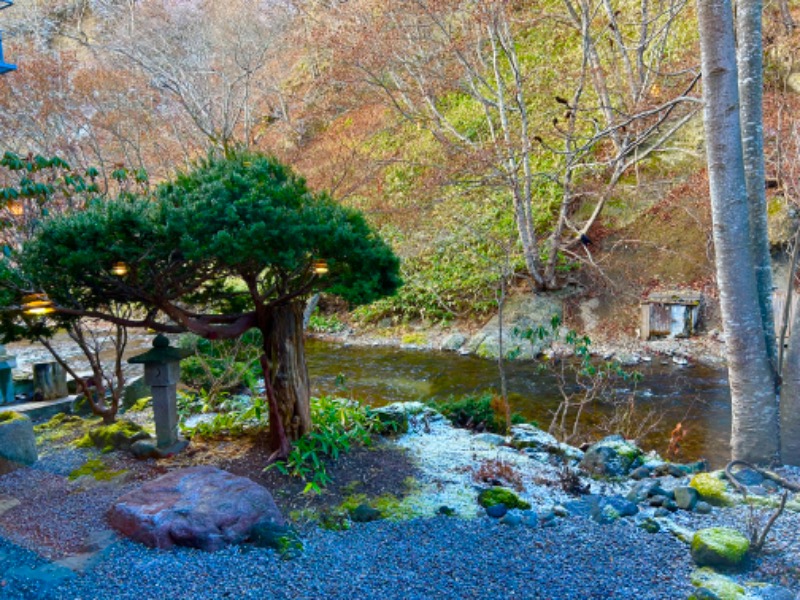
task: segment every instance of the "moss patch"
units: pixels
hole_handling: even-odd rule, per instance
[[[705,567],[692,572],[691,581],[694,586],[712,594],[720,600],[740,600],[746,597],[745,589],[729,578],[719,574],[709,568]],[[706,598],[707,594],[700,596],[692,594],[689,599]]]
[[[26,416],[20,413],[13,411],[4,411],[0,413],[0,424],[14,421],[19,420],[23,420],[27,418]]]
[[[79,436],[84,428],[91,425],[93,421],[87,421],[76,415],[71,415],[64,413],[59,413],[48,421],[34,426],[34,431],[37,437],[37,444],[49,443],[53,443]]]
[[[115,471],[109,470],[107,465],[101,459],[91,459],[78,468],[71,472],[68,476],[69,481],[73,481],[83,476],[90,476],[98,481],[109,481],[124,474],[127,470],[121,470]]]
[[[76,443],[76,447],[88,448],[95,447],[100,449],[104,452],[109,452],[115,450],[128,450],[133,442],[151,437],[141,426],[126,420],[121,420],[108,425],[101,425],[88,431],[86,435],[79,439]]]
[[[733,503],[727,492],[727,484],[713,473],[699,473],[693,476],[689,485],[698,491],[703,501],[719,506],[725,506],[733,504]]]
[[[339,507],[339,511],[348,514],[355,510],[359,505],[366,505],[380,512],[382,518],[395,521],[407,520],[417,516],[416,511],[409,505],[393,494],[388,493],[374,498],[369,498],[364,494],[354,494],[346,498]]]
[[[500,487],[495,487],[482,491],[478,497],[478,503],[485,508],[499,504],[504,504],[507,508],[512,509],[517,508],[525,510],[530,509],[531,505],[527,502],[519,498],[513,491]]]
[[[145,397],[138,400],[130,407],[129,412],[139,412],[143,411],[152,406],[152,397]]]
[[[74,427],[77,425],[81,425],[84,423],[84,419],[79,416],[65,413],[58,413],[47,422],[36,425],[34,429],[37,433],[65,427]]]

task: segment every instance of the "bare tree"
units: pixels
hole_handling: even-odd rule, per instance
[[[460,182],[505,190],[510,199],[527,271],[537,288],[558,288],[557,269],[561,249],[578,243],[597,219],[616,184],[629,169],[663,147],[696,110],[691,93],[698,77],[688,69],[671,74],[665,72],[672,27],[685,4],[680,0],[647,1],[634,21],[612,9],[609,3],[565,2],[566,12],[558,15],[508,2],[469,2],[414,0],[379,8],[370,0],[363,0],[330,7],[335,25],[327,50],[348,63],[404,118],[429,131],[451,159],[468,173]],[[586,220],[574,223],[582,179],[600,174],[608,182]],[[535,29],[544,46],[565,38],[577,46],[554,66],[551,48],[535,48],[536,58],[520,54],[520,37]],[[542,206],[542,189],[555,185],[560,194],[548,234],[542,232],[543,215],[552,209]],[[535,78],[566,68],[570,76],[560,77],[546,93]],[[620,66],[626,75],[624,85],[608,80]],[[537,97],[549,93],[550,103],[543,107]],[[652,93],[659,82],[662,92]],[[628,35],[635,30],[636,37],[632,42]],[[571,91],[566,81],[575,81]],[[354,31],[368,32],[355,37]]]

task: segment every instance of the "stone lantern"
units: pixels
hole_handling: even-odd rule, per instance
[[[142,354],[130,358],[128,362],[132,364],[144,364],[145,383],[151,387],[156,433],[157,449],[163,454],[178,452],[184,448],[188,442],[179,438],[176,395],[178,382],[180,377],[180,360],[191,354],[191,350],[172,347],[167,337],[159,333],[153,341],[153,348]]]
[[[16,357],[8,355],[4,346],[0,343],[0,404],[9,403],[15,401],[15,391],[12,373],[12,369],[17,366]]]

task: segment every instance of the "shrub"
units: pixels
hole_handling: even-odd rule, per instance
[[[354,445],[370,445],[372,434],[380,432],[383,426],[379,420],[369,409],[355,402],[331,397],[313,398],[311,403],[312,431],[296,441],[291,452],[286,460],[275,463],[266,468],[277,468],[280,472],[303,479],[307,483],[303,493],[318,492],[331,480],[325,468],[325,459],[336,459],[343,452],[348,451]]]
[[[192,393],[178,392],[178,409],[183,429],[188,435],[203,437],[236,436],[241,435],[248,431],[256,431],[267,427],[267,418],[266,401],[260,396],[232,395],[221,391],[214,399],[207,393]],[[214,413],[209,420],[200,422],[191,428],[184,425],[185,421],[190,415]]]
[[[244,388],[254,390],[258,385],[259,380],[262,375],[259,360],[261,352],[261,336],[259,331],[251,330],[238,339],[232,340],[209,340],[193,335],[184,335],[181,339],[181,346],[193,350],[196,354],[181,361],[181,380],[184,385],[207,395],[208,404],[213,405],[218,401],[222,402],[225,398],[223,394]]]
[[[502,401],[488,392],[480,396],[466,396],[457,400],[451,399],[444,401],[434,401],[431,406],[448,418],[455,426],[480,431],[485,430],[497,433],[505,433],[506,425]],[[526,422],[524,418],[518,413],[513,413],[512,418],[512,423],[517,424]]]

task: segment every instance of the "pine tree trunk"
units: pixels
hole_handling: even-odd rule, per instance
[[[778,410],[774,374],[766,346],[755,273],[744,165],[739,108],[736,56],[732,8],[729,0],[697,0],[701,45],[701,56],[704,90],[704,119],[707,141],[707,155],[718,285],[725,333],[732,407],[732,458],[758,463],[770,463],[779,456]]]
[[[270,445],[272,450],[279,452],[279,459],[286,449],[286,439],[295,440],[309,432],[311,428],[310,405],[310,388],[304,347],[303,326],[303,303],[297,301],[270,308],[266,321],[266,326],[263,330],[265,357],[268,364],[265,374],[265,381],[270,408]]]

